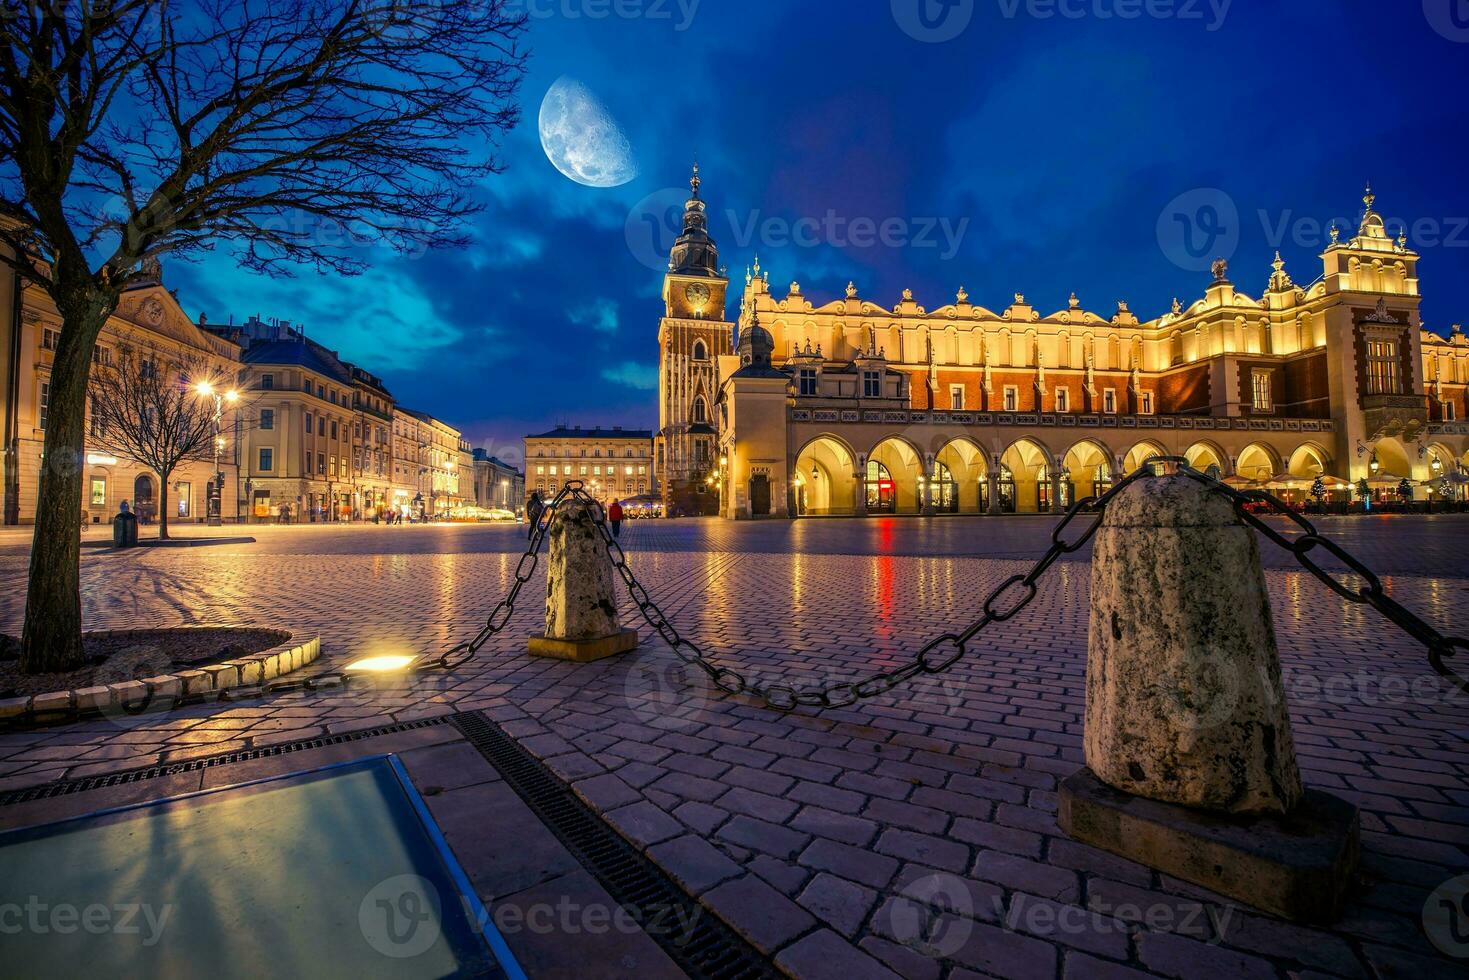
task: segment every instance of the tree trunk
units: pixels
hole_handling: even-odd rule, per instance
[[[83,278],[56,286],[56,298],[63,324],[49,380],[46,427],[19,663],[23,674],[73,670],[84,664],[79,584],[80,529],[87,387],[93,347],[114,303]]]
[[[167,475],[159,472],[159,510],[158,514],[159,530],[159,539],[164,540],[169,539],[168,524],[168,506],[169,502],[168,491],[168,480]]]

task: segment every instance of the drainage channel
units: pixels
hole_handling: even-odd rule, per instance
[[[429,718],[397,723],[345,733],[315,737],[254,749],[245,749],[174,763],[166,763],[75,779],[56,780],[39,785],[0,792],[0,806],[52,798],[79,792],[131,783],[138,781],[191,772],[239,762],[251,761],[437,726],[448,722],[452,716],[446,714]]]
[[[647,929],[648,934],[689,976],[703,980],[739,980],[777,976],[766,957],[690,897],[678,884],[625,840],[579,798],[557,776],[478,710],[454,716],[454,724],[614,899],[628,908],[641,925],[661,921],[693,922],[691,930]]]

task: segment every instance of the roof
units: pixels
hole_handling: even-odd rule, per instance
[[[353,382],[349,368],[329,351],[317,344],[295,340],[253,342],[242,352],[241,359],[244,363],[257,364],[286,364],[297,365],[347,384]]]
[[[652,434],[651,430],[595,427],[587,429],[577,426],[560,426],[547,432],[527,435],[526,439],[550,439],[561,438],[651,440]]]

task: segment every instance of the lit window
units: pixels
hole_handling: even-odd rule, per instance
[[[1399,393],[1399,369],[1396,342],[1391,340],[1369,340],[1367,344],[1367,365],[1368,371],[1367,384],[1368,392],[1372,394],[1392,394]]]
[[[1271,386],[1271,372],[1267,369],[1257,369],[1252,371],[1252,406],[1255,412],[1271,412],[1273,408]]]
[[[1069,389],[1061,388],[1055,392],[1055,410],[1059,413],[1065,413],[1069,412]]]
[[[1007,412],[1014,412],[1018,410],[1018,387],[1011,385],[1004,387],[1003,394],[1003,410]]]
[[[881,397],[881,373],[874,371],[864,371],[862,376],[863,378],[863,397]]]
[[[818,375],[816,369],[804,368],[799,371],[799,394],[805,396],[816,395],[818,390]]]
[[[105,478],[99,477],[92,477],[90,483],[90,506],[97,507],[105,506],[106,502],[106,482]]]
[[[951,410],[960,411],[965,408],[965,390],[963,385],[950,385],[950,406]]]

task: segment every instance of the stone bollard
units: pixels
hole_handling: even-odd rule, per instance
[[[550,518],[545,633],[529,638],[530,654],[584,662],[597,660],[633,649],[639,641],[637,631],[620,627],[614,592],[614,571],[590,504],[574,499],[561,503]]]
[[[1269,603],[1254,532],[1237,519],[1230,502],[1186,475],[1145,476],[1127,487],[1108,505],[1093,546],[1084,736],[1086,768],[1062,782],[1058,818],[1062,830],[1083,841],[1288,918],[1303,921],[1328,921],[1337,916],[1357,858],[1359,829],[1356,808],[1328,793],[1303,789],[1297,767]]]

